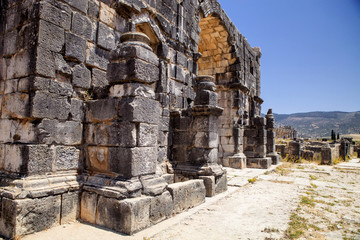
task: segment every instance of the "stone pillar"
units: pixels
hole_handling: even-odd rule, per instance
[[[233,131],[234,140],[235,148],[235,153],[233,156],[229,157],[229,167],[238,169],[242,169],[246,168],[246,157],[244,153],[243,154],[244,145],[243,147],[244,130],[244,126],[241,124],[235,124]]]
[[[267,148],[266,147],[267,137],[266,122],[266,118],[258,117],[253,117],[251,120],[251,124],[245,129],[244,134],[244,152],[247,158],[247,167],[256,168],[262,168],[266,169],[270,167],[272,161],[270,157],[266,157]]]
[[[345,162],[346,158],[350,158],[350,149],[351,143],[346,139],[342,138],[340,142],[340,155],[341,157]]]
[[[275,134],[274,129],[275,121],[274,116],[272,113],[272,109],[269,109],[266,116],[266,121],[267,137],[267,141],[266,145],[267,151],[267,157],[271,157],[273,166],[274,165],[277,165],[280,161],[280,157],[275,151]]]
[[[191,109],[191,115],[192,119],[189,126],[189,130],[183,133],[189,134],[183,139],[187,139],[188,143],[186,154],[186,162],[177,161],[177,165],[175,168],[175,175],[184,177],[190,179],[195,178],[199,178],[204,180],[206,191],[206,196],[213,196],[226,190],[227,188],[226,173],[218,163],[218,118],[224,110],[218,106],[218,96],[215,90],[216,90],[213,77],[209,76],[199,76],[196,79],[195,91],[196,89],[196,96],[193,107]]]
[[[134,32],[129,32],[122,35],[118,49],[111,53],[111,63],[109,64],[107,74],[110,85],[110,89],[109,98],[89,101],[87,119],[89,122],[88,142],[90,146],[88,148],[88,158],[89,168],[96,171],[114,173],[126,178],[130,178],[148,174],[154,174],[156,169],[157,153],[158,126],[161,113],[160,103],[155,100],[155,83],[159,78],[159,59],[152,51],[149,38],[145,34]],[[103,156],[103,158],[99,159],[99,156]]]
[[[111,61],[108,67],[107,75],[110,85],[108,98],[89,101],[87,107],[86,121],[87,159],[86,171],[90,173],[85,179],[83,191],[81,198],[81,220],[129,234],[149,226],[152,220],[148,212],[153,210],[149,203],[156,200],[148,196],[155,197],[163,203],[168,201],[167,206],[171,207],[170,194],[166,190],[167,184],[164,178],[155,174],[158,155],[158,134],[161,111],[160,103],[155,100],[155,85],[159,78],[159,60],[149,45],[150,41],[146,35],[138,32],[129,32],[123,34],[120,39],[121,43],[111,54]],[[168,217],[171,211],[163,215]]]
[[[321,164],[327,165],[331,165],[333,162],[333,158],[332,149],[329,147],[322,147],[321,152]]]

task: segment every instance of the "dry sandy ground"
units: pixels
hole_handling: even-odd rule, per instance
[[[44,232],[27,236],[24,240],[36,240],[49,239],[53,240],[78,239],[103,239],[178,240],[190,240],[263,239],[287,239],[291,238],[310,239],[349,239],[360,240],[360,165],[359,160],[355,160],[351,163],[347,163],[334,167],[309,164],[294,165],[284,164],[274,172],[253,169],[243,170],[237,170],[229,169],[228,174],[230,187],[227,192],[210,199],[204,204],[131,236],[125,236],[84,224],[76,223],[70,225],[60,226]],[[255,184],[246,184],[248,179],[256,177]]]

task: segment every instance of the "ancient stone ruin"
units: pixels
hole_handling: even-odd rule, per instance
[[[278,152],[282,158],[287,158],[291,161],[296,161],[301,159],[308,160],[319,160],[323,164],[331,165],[337,160],[346,160],[351,159],[356,152],[357,148],[351,138],[343,138],[339,141],[331,142],[305,141],[302,139],[295,139],[287,144],[276,144],[276,152]]]
[[[0,0],[0,206],[0,235],[10,239],[70,222],[76,219],[125,233],[131,234],[204,202],[206,196],[210,197],[227,190],[225,165],[237,168],[252,167],[267,168],[280,160],[275,151],[274,118],[270,110],[264,119],[260,115],[262,100],[260,96],[260,49],[250,46],[215,0]]]
[[[294,139],[297,138],[297,132],[293,127],[289,126],[279,126],[274,129],[275,133],[275,137],[278,138],[290,139]]]

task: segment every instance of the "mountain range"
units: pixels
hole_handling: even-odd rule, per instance
[[[333,130],[341,135],[350,134],[360,134],[360,111],[356,112],[342,112],[338,111],[330,112],[322,112],[317,112],[300,113],[288,114],[274,114],[276,126],[291,126],[298,131],[298,137],[328,137],[331,135],[331,131]]]

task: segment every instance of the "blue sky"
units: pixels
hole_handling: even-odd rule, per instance
[[[262,91],[261,96],[265,101],[262,106],[262,112],[266,112],[268,108],[273,108],[274,113],[289,113],[319,111],[360,111],[360,0],[217,0],[241,33],[245,36],[252,47],[256,46],[262,48],[261,69],[261,77]]]

